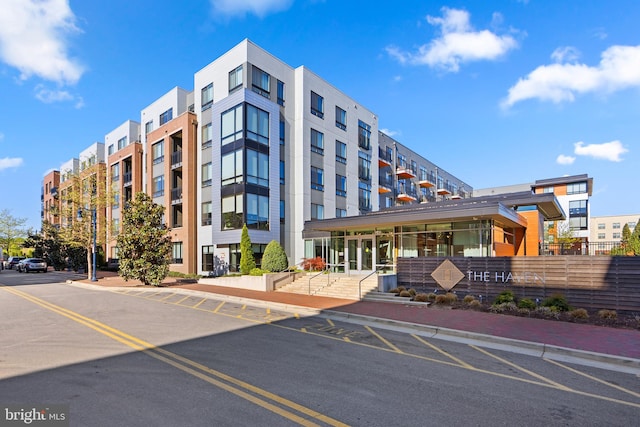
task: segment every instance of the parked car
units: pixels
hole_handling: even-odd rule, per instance
[[[20,261],[25,259],[25,257],[16,256],[12,256],[8,258],[8,259],[5,266],[8,269],[13,269]]]
[[[26,273],[30,272],[35,271],[47,272],[47,263],[43,259],[39,258],[28,258],[20,261],[17,267],[17,271]]]

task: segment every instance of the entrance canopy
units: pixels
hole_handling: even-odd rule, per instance
[[[531,210],[536,209],[545,220],[553,221],[565,219],[565,214],[554,194],[550,193],[535,194],[526,191],[521,192],[428,203],[398,206],[362,215],[329,219],[306,221],[303,231],[303,238],[307,239],[324,236],[333,231],[344,230],[367,230],[383,228],[391,228],[402,225],[438,223],[445,221],[456,222],[490,220],[505,227],[517,229],[527,229],[527,219],[518,213],[518,209],[525,210]]]

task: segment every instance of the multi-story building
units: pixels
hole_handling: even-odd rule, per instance
[[[43,222],[48,222],[55,225],[59,224],[59,197],[58,190],[60,183],[60,172],[57,170],[52,170],[43,177],[43,183],[41,191],[41,218]]]
[[[116,239],[121,227],[122,210],[128,201],[132,199],[135,193],[144,191],[143,182],[143,146],[140,141],[140,123],[128,120],[105,136],[105,144],[107,151],[107,181],[110,194],[110,203],[106,210],[107,224],[107,231],[106,252],[107,260],[114,260],[118,259]]]
[[[633,214],[631,215],[620,215],[591,217],[590,226],[590,241],[594,243],[603,242],[619,243],[623,237],[622,234],[625,224],[626,224],[632,234],[640,218],[640,214]]]
[[[106,215],[112,231],[107,240],[107,258],[117,258],[116,239],[123,206],[137,191],[144,191],[165,208],[165,222],[170,229],[174,247],[171,270],[189,273],[206,273],[224,265],[235,271],[239,263],[241,228],[247,224],[257,263],[270,240],[280,241],[292,265],[316,253],[313,241],[302,238],[306,221],[357,216],[396,206],[466,198],[474,191],[470,186],[378,130],[378,116],[303,66],[293,68],[246,39],[194,75],[194,91],[175,87],[142,110],[140,122],[128,121],[105,136],[107,171],[112,203]],[[86,161],[82,155],[76,169],[81,172]]]

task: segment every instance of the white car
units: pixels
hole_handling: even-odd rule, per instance
[[[36,271],[47,272],[47,263],[43,259],[39,258],[26,258],[28,259],[21,260],[16,267],[18,272],[23,272],[27,273],[32,271]]]

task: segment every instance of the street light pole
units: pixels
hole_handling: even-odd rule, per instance
[[[96,272],[96,263],[97,241],[97,215],[95,206],[92,210],[92,228],[93,232],[92,259],[92,274],[91,281],[93,282],[97,281]]]

